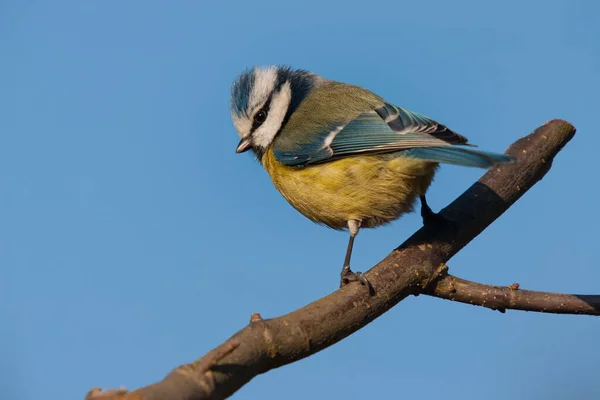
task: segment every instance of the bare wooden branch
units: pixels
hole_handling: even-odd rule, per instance
[[[311,355],[339,341],[372,321],[409,295],[421,293],[435,287],[443,288],[445,283],[445,263],[505,211],[548,172],[555,156],[575,134],[575,128],[566,121],[553,120],[511,145],[507,152],[517,157],[517,163],[503,166],[489,171],[474,185],[441,212],[450,223],[440,226],[424,226],[366,274],[376,293],[370,297],[364,286],[354,283],[289,314],[271,319],[254,316],[249,324],[226,342],[240,344],[215,363],[213,352],[184,368],[179,367],[160,382],[128,393],[123,397],[106,397],[102,399],[184,400],[223,399],[232,394],[257,375]],[[212,366],[207,370],[193,368],[199,364]],[[210,385],[198,384],[206,381],[208,375]],[[204,364],[206,357],[213,361]],[[436,285],[437,278],[443,281]]]
[[[431,296],[489,308],[503,312],[508,309],[538,312],[562,314],[600,315],[600,295],[583,295],[567,294],[522,290],[519,284],[514,284],[507,286],[497,286],[487,285],[466,280],[449,275],[446,275],[434,282],[424,293]]]

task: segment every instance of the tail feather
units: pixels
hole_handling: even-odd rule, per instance
[[[509,155],[489,152],[475,149],[472,147],[457,145],[450,146],[423,148],[413,148],[403,152],[405,155],[423,160],[435,162],[459,165],[464,166],[484,168],[489,168],[499,164],[503,164],[515,162],[515,158]]]

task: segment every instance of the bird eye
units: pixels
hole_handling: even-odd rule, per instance
[[[254,121],[259,124],[260,124],[264,123],[267,117],[267,112],[264,110],[260,110],[255,114],[254,119]]]

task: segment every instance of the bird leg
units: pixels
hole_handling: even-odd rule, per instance
[[[433,224],[437,224],[441,223],[446,222],[444,217],[438,213],[434,213],[427,203],[425,195],[420,195],[421,209],[421,214],[423,221],[423,225]]]
[[[351,255],[353,248],[354,240],[358,232],[360,225],[360,221],[352,220],[348,222],[350,236],[346,253],[343,267],[341,273],[340,288],[352,281],[358,281],[362,284],[368,286],[371,292],[372,288],[369,282],[364,276],[362,272],[355,272],[351,271],[350,266]]]

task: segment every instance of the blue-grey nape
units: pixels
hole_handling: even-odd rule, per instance
[[[286,82],[290,82],[290,86],[292,95],[291,100],[284,122],[284,125],[295,110],[311,91],[315,88],[317,76],[314,74],[308,71],[300,69],[293,69],[287,66],[279,66],[277,70],[278,81],[277,82],[277,90]]]
[[[255,83],[255,76],[252,69],[248,69],[241,73],[234,82],[231,89],[230,108],[232,113],[241,116],[245,114],[247,109],[251,90]]]

